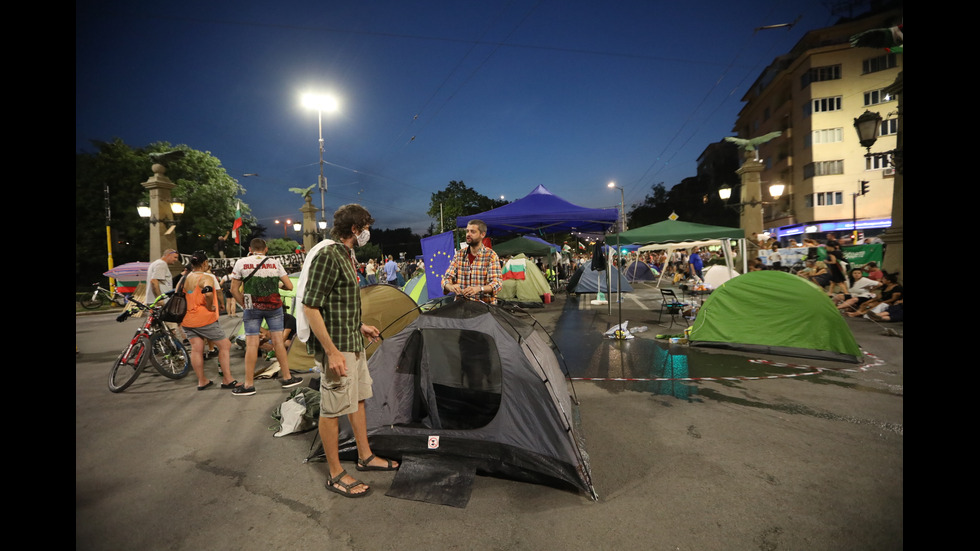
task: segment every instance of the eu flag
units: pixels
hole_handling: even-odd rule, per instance
[[[453,237],[453,231],[444,233],[421,239],[422,250],[425,263],[426,277],[426,287],[429,299],[439,298],[445,295],[442,286],[442,279],[449,266],[455,252]]]

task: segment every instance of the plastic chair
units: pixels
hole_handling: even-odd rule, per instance
[[[681,314],[686,305],[677,299],[675,292],[671,289],[661,289],[662,301],[661,308],[658,320],[658,324],[662,324],[662,316],[665,310],[671,315],[671,322],[670,326],[671,328],[676,319],[676,315]]]

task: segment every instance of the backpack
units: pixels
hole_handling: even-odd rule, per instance
[[[184,278],[182,276],[174,292],[174,293],[160,311],[160,319],[165,322],[176,323],[181,323],[186,314],[187,306],[186,294],[183,289]]]

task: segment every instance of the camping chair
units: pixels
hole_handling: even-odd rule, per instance
[[[685,304],[677,299],[675,292],[671,289],[661,289],[662,299],[660,314],[658,320],[658,324],[662,324],[662,316],[665,310],[671,315],[671,322],[670,326],[671,328],[676,319],[676,315],[682,313]]]

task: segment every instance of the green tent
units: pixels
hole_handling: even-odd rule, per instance
[[[863,354],[844,319],[823,290],[806,280],[781,271],[756,271],[737,276],[724,283],[711,294],[698,313],[690,333],[691,346],[722,348],[762,353],[860,363]]]
[[[744,230],[737,228],[707,225],[673,220],[667,220],[626,231],[619,234],[620,243],[624,244],[641,243],[665,243],[709,239],[740,239],[745,237]],[[607,243],[615,243],[615,236],[607,236]]]
[[[533,262],[529,261],[524,254],[520,254],[506,262],[503,271],[503,285],[496,297],[499,300],[515,302],[527,306],[534,306],[543,305],[543,295],[551,293],[550,286],[546,278]]]

